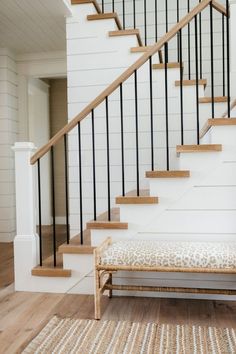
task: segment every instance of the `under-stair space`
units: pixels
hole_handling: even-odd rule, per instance
[[[234,241],[236,234],[235,219],[236,181],[236,118],[232,118],[229,78],[229,60],[227,56],[229,12],[215,1],[204,0],[191,9],[177,10],[173,26],[167,26],[160,37],[156,35],[154,43],[150,43],[145,28],[130,28],[129,21],[121,8],[106,10],[106,4],[95,1],[73,0],[73,15],[67,19],[68,124],[31,158],[31,168],[35,163],[37,172],[37,194],[44,193],[40,180],[40,161],[46,154],[50,155],[52,186],[54,182],[54,147],[59,141],[64,144],[66,213],[67,243],[56,247],[57,232],[55,215],[52,215],[52,236],[55,253],[44,261],[41,250],[38,265],[32,269],[32,275],[27,274],[23,283],[28,289],[86,294],[93,294],[93,250],[108,237],[112,237],[113,241],[126,240],[156,240],[197,242]],[[158,286],[194,287],[195,282],[205,287],[234,289],[235,275],[173,274],[149,274],[149,278],[137,271],[131,277],[127,272],[124,276],[130,284],[139,284],[140,278],[147,286],[154,282]],[[202,35],[207,36],[211,48],[209,59],[217,58],[217,71],[202,59]],[[204,32],[203,23],[210,18],[210,25],[218,26],[215,36],[223,42],[214,46],[214,38],[208,30]],[[43,207],[37,197],[39,249],[42,250],[43,235],[40,214]],[[155,296],[196,297],[196,295],[161,294]],[[117,284],[121,283],[119,271],[114,277]],[[219,18],[224,24],[224,32],[219,24]],[[52,194],[53,204],[57,196]],[[219,74],[223,66],[224,73]],[[144,293],[148,297],[154,294]]]

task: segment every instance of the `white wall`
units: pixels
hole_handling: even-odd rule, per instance
[[[29,82],[28,113],[29,125],[29,137],[30,141],[33,141],[36,147],[40,147],[47,143],[50,138],[50,130],[49,107],[49,86],[45,83],[38,79],[30,79]],[[42,225],[51,225],[51,190],[50,185],[51,181],[50,174],[50,157],[47,153],[40,162],[41,173],[42,207]]]
[[[1,48],[0,51],[0,242],[8,242],[12,241],[15,234],[15,196],[14,173],[14,165],[13,154],[11,147],[16,140],[18,128],[17,123],[17,111],[18,107],[17,92],[17,74],[15,58],[13,54],[9,50]]]

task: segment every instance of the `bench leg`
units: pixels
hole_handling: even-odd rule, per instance
[[[100,282],[100,277],[99,272],[96,268],[95,273],[95,292],[94,296],[95,306],[95,318],[96,320],[100,320],[101,316],[101,299]]]

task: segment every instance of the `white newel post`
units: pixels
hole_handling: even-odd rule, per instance
[[[231,45],[230,50],[230,54],[231,76],[231,96],[234,100],[236,97],[236,36],[235,38],[236,30],[236,0],[229,0],[230,8],[230,34],[231,42],[230,40]]]
[[[34,200],[34,175],[33,171],[34,167],[30,163],[30,159],[35,149],[34,143],[24,142],[16,142],[13,148],[15,152],[15,173],[16,195],[16,236],[14,240],[14,261],[15,283],[15,290],[21,291],[23,290],[27,290],[30,282],[32,268],[36,266],[39,262],[38,261],[39,256],[38,253],[38,237],[36,233],[35,203]]]

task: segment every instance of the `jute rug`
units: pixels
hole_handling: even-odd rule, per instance
[[[154,323],[140,324],[142,323],[86,320],[62,319],[54,316],[51,320],[31,343],[26,348],[22,353],[33,353],[46,354],[53,353],[57,354],[62,353],[95,354],[117,354],[157,354],[161,353],[170,354],[225,354],[236,353],[236,330],[219,328],[182,325],[159,325]]]

